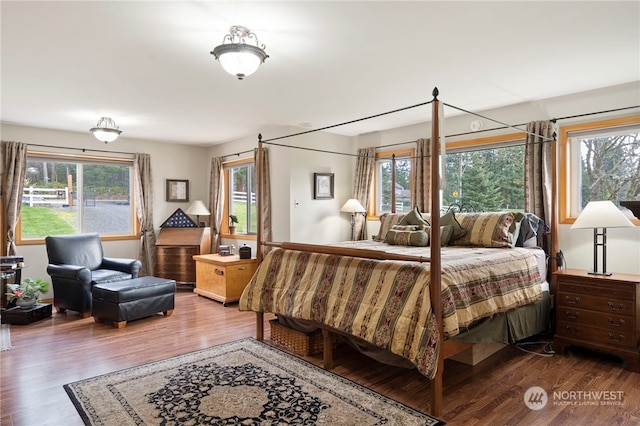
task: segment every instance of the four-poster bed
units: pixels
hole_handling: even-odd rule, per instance
[[[521,306],[532,304],[542,299],[541,283],[543,274],[535,257],[527,249],[510,248],[499,254],[509,253],[507,258],[493,259],[498,249],[467,248],[469,258],[462,262],[447,247],[443,265],[440,214],[430,214],[428,222],[430,228],[419,231],[428,233],[429,245],[419,253],[388,250],[385,246],[370,249],[354,246],[263,242],[261,221],[258,217],[258,271],[243,293],[239,308],[256,312],[257,339],[264,339],[264,311],[310,321],[322,329],[324,341],[324,368],[332,368],[331,333],[351,334],[411,361],[431,382],[430,413],[438,417],[442,411],[442,383],[444,359],[468,348],[471,344],[450,339],[459,332],[459,326],[468,327],[477,320]],[[431,155],[430,212],[440,212],[440,155]],[[438,91],[433,89],[431,153],[440,153],[440,124]],[[262,163],[257,161],[258,193],[262,188]],[[258,151],[263,150],[260,136]],[[505,229],[511,230],[512,218]],[[477,277],[490,276],[489,281]],[[263,246],[270,252],[265,256]]]

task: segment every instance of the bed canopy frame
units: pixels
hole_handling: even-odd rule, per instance
[[[398,260],[430,263],[430,281],[429,290],[433,314],[437,322],[440,345],[435,377],[431,379],[430,390],[430,413],[435,416],[440,416],[442,412],[444,359],[473,346],[469,343],[462,343],[449,339],[445,340],[442,318],[441,291],[441,241],[440,232],[434,230],[440,230],[440,218],[438,214],[431,214],[430,243],[430,258],[407,255],[397,255],[370,250],[327,246],[312,244],[285,242],[278,243],[263,241],[262,204],[262,197],[257,195],[257,255],[258,263],[262,262],[264,255],[264,247],[279,247],[283,249],[386,260]],[[474,115],[479,115],[441,102],[438,98],[439,92],[435,87],[432,92],[433,100],[431,101],[360,119],[263,141],[262,135],[258,135],[257,162],[257,194],[263,194],[263,144],[270,144],[292,148],[298,148],[286,145],[269,143],[270,141],[292,137],[340,126],[412,108],[432,104],[432,116],[430,146],[430,171],[430,212],[439,212],[441,208],[439,195],[441,182],[440,175],[440,155],[434,153],[441,153],[441,114],[443,105]],[[331,331],[319,324],[322,330],[323,336],[323,364],[325,369],[331,370],[333,366]],[[264,340],[264,312],[256,312],[256,340]],[[527,131],[495,120],[489,119],[502,125],[527,133]],[[307,150],[326,152],[334,154],[344,154],[309,148],[299,148]]]

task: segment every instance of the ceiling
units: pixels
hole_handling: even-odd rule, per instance
[[[125,137],[208,146],[252,135],[280,125],[318,128],[429,101],[433,87],[438,86],[442,101],[476,112],[640,80],[640,2],[449,1],[373,2],[288,1],[284,2],[152,1],[2,1],[1,6],[1,121],[8,123],[88,133],[102,115],[115,119]],[[224,39],[231,25],[243,25],[254,31],[270,56],[255,74],[241,81],[226,73],[209,52]],[[425,121],[430,117],[427,107],[414,109],[330,130],[337,133],[353,135]]]

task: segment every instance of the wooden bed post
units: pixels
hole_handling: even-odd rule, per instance
[[[439,351],[436,375],[431,381],[431,414],[438,417],[442,414],[443,379],[444,359],[442,348],[444,344],[441,298],[441,248],[440,227],[439,223],[440,217],[440,140],[439,129],[440,123],[439,110],[438,89],[434,88],[432,93],[434,98],[432,104],[432,134],[430,144],[431,166],[431,216],[430,249],[431,262],[430,267],[430,295],[433,312],[439,332],[440,349]]]
[[[257,162],[256,166],[257,182],[256,188],[257,220],[256,251],[256,256],[258,264],[262,263],[263,257],[263,247],[262,243],[263,235],[262,210],[263,182],[263,155],[262,136],[260,133],[258,136]],[[264,340],[264,312],[256,312],[256,339],[260,341]]]

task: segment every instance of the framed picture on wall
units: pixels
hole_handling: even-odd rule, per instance
[[[334,199],[334,173],[314,173],[314,199]]]
[[[166,202],[185,202],[189,201],[189,180],[180,180],[166,179]]]

